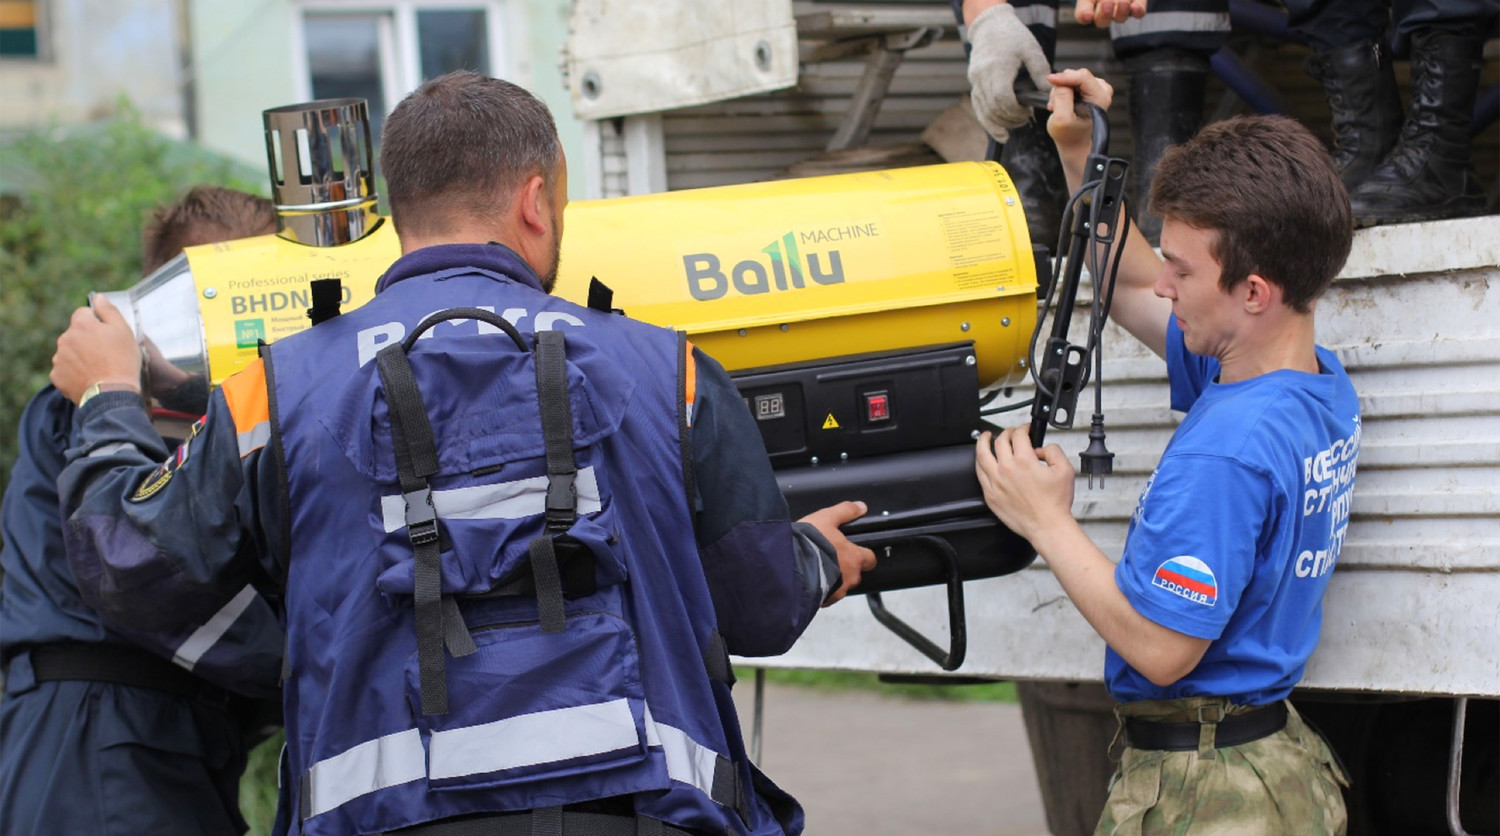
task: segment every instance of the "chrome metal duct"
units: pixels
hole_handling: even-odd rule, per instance
[[[262,113],[274,201],[278,217],[278,235],[294,242],[320,247],[337,246],[362,238],[379,222],[374,177],[374,154],[367,103],[359,98],[321,100],[269,109]]]

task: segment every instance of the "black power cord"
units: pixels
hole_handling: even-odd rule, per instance
[[[1042,311],[1052,310],[1052,327],[1039,363],[1036,349],[1041,340],[1042,322],[1032,336],[1028,359],[1036,391],[1032,404],[1031,440],[1034,447],[1041,447],[1048,427],[1069,428],[1073,425],[1075,404],[1084,387],[1093,381],[1095,393],[1088,448],[1080,454],[1080,472],[1087,476],[1091,489],[1096,475],[1102,480],[1112,472],[1114,455],[1106,447],[1102,401],[1102,339],[1113,297],[1113,276],[1118,269],[1130,230],[1122,186],[1128,163],[1107,156],[1108,131],[1103,112],[1093,105],[1079,104],[1079,115],[1086,115],[1093,121],[1093,141],[1085,172],[1085,181],[1070,197],[1063,214],[1057,252],[1068,251],[1065,270],[1061,257],[1054,263],[1053,276],[1041,303]],[[1069,341],[1067,336],[1085,262],[1094,282],[1086,340],[1081,346]]]

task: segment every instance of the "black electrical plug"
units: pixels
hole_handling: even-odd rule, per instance
[[[1092,418],[1089,436],[1089,444],[1086,450],[1080,453],[1081,471],[1088,476],[1089,488],[1094,488],[1093,480],[1095,475],[1099,476],[1099,487],[1103,488],[1105,476],[1112,473],[1112,462],[1114,455],[1105,446],[1104,420],[1102,414],[1095,413]]]

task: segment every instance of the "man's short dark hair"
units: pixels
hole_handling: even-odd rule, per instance
[[[1150,203],[1152,213],[1217,233],[1210,251],[1222,267],[1221,285],[1226,292],[1254,272],[1281,286],[1287,306],[1305,314],[1342,268],[1351,249],[1353,226],[1348,195],[1326,149],[1303,125],[1288,117],[1271,115],[1238,117],[1209,125],[1190,141],[1169,149],[1161,159],[1152,185]]]
[[[227,188],[215,186],[194,186],[174,203],[158,208],[147,221],[142,232],[143,274],[150,274],[180,253],[187,247],[273,233],[276,229],[276,215],[273,203],[266,198]]]
[[[452,219],[487,216],[535,174],[552,183],[563,155],[553,118],[544,104],[518,85],[468,71],[457,71],[429,80],[399,103],[384,123],[380,161],[392,216],[398,231],[425,233],[439,230]]]

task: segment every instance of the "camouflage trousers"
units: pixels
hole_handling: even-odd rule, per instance
[[[1125,747],[1119,768],[1112,779],[1108,799],[1094,836],[1317,836],[1346,833],[1347,816],[1340,788],[1349,786],[1347,776],[1326,742],[1288,705],[1287,725],[1280,732],[1242,745],[1200,751],[1156,751]],[[1230,705],[1220,697],[1124,703],[1115,710],[1122,723],[1126,716],[1165,722],[1196,722],[1200,706],[1224,706],[1227,714],[1243,713],[1247,707]]]

